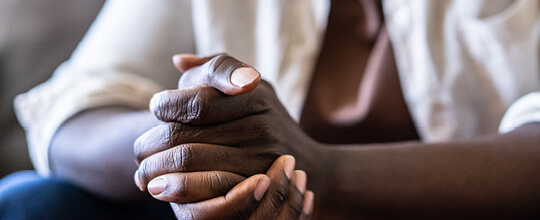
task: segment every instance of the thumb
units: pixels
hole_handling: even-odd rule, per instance
[[[192,54],[177,54],[172,57],[172,60],[174,65],[179,71],[183,73],[192,68],[195,67],[202,65],[207,62],[215,56],[210,57],[206,57],[202,58],[196,55]]]
[[[178,219],[244,219],[252,213],[259,203],[270,186],[270,179],[265,175],[257,174],[241,182],[231,189],[226,195],[195,203],[184,204],[170,203]]]
[[[173,59],[174,64],[180,71],[185,70],[179,82],[179,87],[180,89],[199,86],[210,86],[228,95],[236,95],[246,93],[256,88],[261,80],[260,73],[252,67],[232,57],[225,54],[221,54],[211,57],[199,58],[193,55],[180,55]]]

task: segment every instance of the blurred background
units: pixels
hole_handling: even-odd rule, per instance
[[[0,178],[10,173],[20,170],[33,169],[28,154],[27,145],[23,128],[19,124],[13,111],[13,100],[15,96],[28,90],[49,78],[58,65],[68,58],[94,19],[105,0],[36,0],[0,0]]]

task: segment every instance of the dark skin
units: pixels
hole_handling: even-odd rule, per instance
[[[272,131],[273,136],[298,134],[302,138],[293,138],[294,144],[274,142],[274,158],[288,151],[297,158],[298,168],[306,170],[310,179],[309,187],[317,193],[316,210],[320,216],[356,217],[365,215],[372,216],[428,216],[432,215],[457,216],[493,215],[526,216],[537,215],[540,194],[538,185],[539,167],[539,124],[533,124],[524,126],[506,135],[495,134],[466,142],[458,142],[438,144],[425,144],[416,142],[366,146],[329,148],[305,138],[295,124],[285,117],[281,106],[272,106],[272,110],[260,112],[256,117],[249,117],[234,121],[248,124],[264,122],[271,122],[273,130],[265,129],[264,132]],[[51,150],[51,160],[56,173],[102,195],[112,198],[124,198],[143,193],[135,193],[136,188],[131,184],[131,178],[114,178],[121,173],[132,173],[131,169],[135,170],[135,164],[125,170],[109,169],[111,165],[101,163],[85,167],[85,171],[96,170],[85,175],[75,172],[82,162],[94,164],[104,158],[84,159],[95,154],[75,154],[82,151],[88,142],[84,142],[77,148],[64,148],[68,152],[61,154],[58,148],[66,145],[52,144],[57,150]],[[68,132],[69,128],[84,120],[90,124],[94,114],[104,115],[97,112],[88,111],[70,122],[56,134],[75,139],[78,137]],[[265,161],[254,163],[248,159],[239,161],[250,163],[249,170],[235,170],[239,173],[253,174],[257,169],[265,172],[273,160],[269,157]],[[110,174],[110,181],[125,179],[125,184],[132,187],[130,192],[119,192],[122,181],[116,185],[105,184],[108,176],[98,172],[106,169]],[[264,100],[275,100],[272,92],[262,84],[260,93],[251,93]],[[97,109],[94,111],[111,112],[110,119],[116,114],[128,115],[124,109]],[[252,151],[253,155],[269,155],[267,150],[259,148]],[[249,93],[242,96],[225,96],[216,98],[238,98],[237,103],[242,103],[241,97],[248,97]],[[70,152],[80,157],[66,157]],[[235,142],[248,142],[251,140],[231,140]],[[88,129],[95,132],[107,132],[97,129]],[[129,147],[124,155],[131,155]],[[124,154],[116,154],[113,161],[118,160],[118,156]],[[92,178],[92,174],[98,175],[102,178]],[[129,156],[125,163],[132,164]],[[227,141],[232,141],[226,138],[218,141]],[[233,137],[228,132],[226,137]],[[301,152],[300,145],[306,152]],[[122,126],[123,130],[130,127]],[[91,132],[84,135],[92,136]]]
[[[271,182],[268,191],[261,200],[252,200],[252,187],[238,187],[246,184],[261,175],[255,173],[248,175],[222,170],[182,172],[167,172],[157,178],[165,179],[166,184],[153,184],[154,180],[148,184],[141,184],[140,172],[145,172],[138,170],[135,175],[135,181],[142,190],[146,189],[157,199],[170,202],[178,218],[203,219],[310,219],[313,205],[314,195],[312,191],[306,191],[306,172],[297,170],[291,173],[294,166],[294,158],[290,156],[281,156],[274,161],[266,174]],[[196,75],[187,74],[179,81],[179,87],[192,97],[204,97],[199,94],[198,88],[207,88],[209,92],[215,95],[224,95],[210,86],[222,88],[222,92],[232,95],[239,95],[255,89],[260,80],[260,74],[252,68],[228,56],[222,55],[211,58],[201,59],[195,56],[188,55],[182,56],[181,69],[194,67],[215,73],[209,78],[202,78]],[[167,123],[151,129],[135,142],[135,151],[139,162],[154,152],[147,152],[156,146],[163,151],[156,154],[183,155],[185,165],[189,164],[189,158],[193,156],[189,150],[191,145],[185,145],[170,149],[170,145],[182,144],[170,138],[166,139],[155,133],[167,130],[171,134],[176,125],[181,127],[182,123]],[[182,120],[200,124],[212,121],[216,122],[228,119],[221,117],[213,117],[211,111],[208,116],[205,109],[197,109],[196,102],[191,102],[195,105],[182,105],[198,112],[196,116],[187,114],[177,115]],[[156,108],[151,103],[151,110],[161,121],[171,121],[165,117],[171,117],[176,112],[165,112],[163,108]],[[242,80],[229,73],[236,72],[236,76],[250,73],[252,78]],[[149,163],[156,165],[160,163],[171,164],[165,161],[150,161],[146,160],[142,167]],[[216,147],[206,143],[194,144],[204,148],[212,149]],[[160,102],[152,102],[163,107],[176,103]],[[183,138],[189,138],[197,134],[178,134]],[[246,114],[250,109],[237,111],[236,115]],[[146,145],[144,140],[153,140],[154,145]],[[266,104],[260,102],[259,108],[265,108]],[[165,100],[156,95],[154,100]],[[214,160],[218,159],[227,160],[223,158],[207,158]],[[163,93],[168,95],[168,90]]]
[[[306,190],[307,177],[304,171],[294,170],[295,165],[294,158],[290,156],[281,156],[275,160],[267,170],[266,175],[260,174],[245,176],[224,172],[216,171],[189,173],[169,173],[158,178],[168,181],[167,187],[158,191],[150,189],[151,195],[160,200],[170,202],[173,209],[179,219],[308,219],[311,215],[314,197],[313,191]],[[109,108],[91,109],[76,116],[64,124],[58,131],[51,147],[51,165],[57,176],[64,178],[102,197],[115,200],[130,201],[149,198],[147,193],[140,192],[133,183],[132,173],[135,172],[136,164],[134,160],[132,144],[136,136],[152,126],[162,127],[162,123],[147,111],[135,111],[123,108]],[[194,191],[185,187],[192,184],[197,185],[201,180],[213,180],[219,183]],[[233,88],[229,92],[233,94],[245,93],[256,86],[257,81],[248,84],[242,88]],[[199,82],[192,81],[184,87],[198,86],[209,82]],[[86,140],[73,147],[72,143],[79,140]],[[225,184],[227,190],[220,190],[220,184]],[[199,65],[200,61],[188,65]],[[99,161],[107,163],[95,163]]]
[[[386,217],[424,217],[435,216],[454,217],[482,215],[532,216],[538,214],[539,182],[539,126],[534,124],[525,126],[507,135],[495,134],[465,142],[452,142],[440,144],[426,144],[418,142],[331,147],[315,142],[308,138],[281,111],[281,104],[272,101],[275,97],[268,92],[260,92],[255,95],[275,108],[269,116],[256,111],[257,116],[243,122],[237,111],[214,119],[220,122],[211,127],[230,126],[233,122],[243,123],[242,127],[249,127],[250,123],[271,122],[263,134],[270,132],[271,136],[263,136],[265,140],[272,136],[292,137],[289,144],[275,141],[260,146],[270,146],[275,152],[269,153],[260,147],[251,150],[252,154],[264,158],[252,167],[248,167],[254,161],[246,160],[247,170],[238,170],[238,173],[266,173],[272,161],[280,155],[290,153],[296,157],[298,169],[305,169],[310,179],[308,187],[317,193],[316,214],[323,219],[335,218]],[[133,162],[132,144],[137,137],[151,127],[161,124],[150,112],[117,107],[106,107],[87,111],[72,118],[57,133],[51,144],[50,159],[54,173],[102,196],[119,200],[131,200],[135,198],[148,198],[148,194],[139,192],[134,185],[132,175],[137,168]],[[338,64],[341,71],[353,71],[354,66],[337,57],[321,68],[331,69]],[[344,54],[354,55],[354,51],[340,51],[354,48],[349,42],[339,41],[340,47],[333,47],[335,55]],[[222,137],[211,136],[216,140],[204,140],[213,144],[224,145],[233,136],[228,133]],[[194,66],[193,61],[176,63],[181,70],[186,70]],[[222,188],[223,195],[235,184],[229,184]],[[233,140],[247,143],[254,140]],[[353,30],[344,25],[342,30]],[[165,150],[157,147],[153,152]],[[206,135],[204,129],[199,137]],[[147,167],[150,173],[155,168]],[[150,155],[139,155],[140,159]],[[157,173],[168,173],[155,169]],[[230,104],[241,102],[232,100]],[[196,200],[192,198],[183,202]],[[248,130],[253,133],[258,130]]]
[[[530,124],[505,135],[495,134],[468,141],[433,144],[414,142],[383,144],[331,146],[315,142],[305,134],[289,116],[277,99],[271,87],[264,82],[252,91],[241,95],[224,95],[207,86],[164,92],[154,96],[151,107],[160,120],[169,121],[165,125],[155,128],[139,138],[136,145],[138,158],[142,160],[137,177],[142,188],[154,177],[168,173],[219,170],[246,176],[265,171],[275,158],[284,154],[293,155],[297,160],[297,167],[306,171],[310,179],[309,187],[317,194],[315,215],[323,219],[370,217],[433,217],[530,216],[538,215],[540,200],[540,146],[540,124]],[[192,68],[184,76],[197,76],[209,81],[215,74],[204,73],[205,68]],[[216,183],[202,181],[191,189],[195,190]],[[248,114],[240,115],[237,106],[244,106],[243,113],[249,110]],[[147,136],[167,141],[147,141]],[[185,115],[198,116],[209,115],[213,117],[181,117]],[[188,103],[199,107],[187,106],[178,103]],[[206,112],[191,112],[194,108]],[[223,186],[225,192],[228,186]]]
[[[271,216],[275,219],[307,219],[311,216],[314,194],[306,188],[306,174],[302,171],[297,170],[293,172],[294,164],[294,159],[290,162],[290,157],[279,157],[265,175],[260,174],[249,177],[237,176],[235,185],[227,185],[229,190],[216,194],[211,187],[192,194],[188,197],[182,196],[181,188],[173,188],[153,196],[158,199],[170,202],[179,219],[184,219],[191,216],[198,219],[237,219],[245,217],[252,219],[261,219]],[[133,160],[133,154],[131,145],[124,153],[120,147],[116,155],[129,155],[130,157],[118,157],[111,154],[110,162],[105,164],[94,164],[92,160],[103,160],[98,156],[107,156],[104,148],[91,150],[96,154],[84,154],[84,148],[90,148],[94,143],[84,143],[75,148],[65,148],[64,155],[58,155],[58,151],[50,155],[66,163],[54,165],[55,174],[63,178],[67,178],[76,184],[101,196],[110,199],[126,201],[130,201],[149,198],[149,194],[139,191],[133,182],[132,174],[137,167]],[[92,125],[91,118],[97,115],[110,119],[103,126],[107,128],[106,124],[127,123],[122,118],[146,117],[149,112],[131,112],[121,108],[102,108],[80,114],[76,120],[71,120],[60,130],[62,135],[75,139],[84,138],[88,135],[108,135],[119,134],[115,132],[107,132],[88,125]],[[160,177],[176,181],[184,179],[197,180],[192,176],[181,173],[172,173]],[[256,200],[255,189],[260,180],[269,182],[267,188],[263,193],[264,197]],[[79,122],[88,122],[85,126],[76,127],[87,129],[88,133],[81,137],[72,128]],[[219,172],[207,172],[209,178],[220,178]],[[73,172],[81,171],[78,165],[87,164],[84,175]],[[183,181],[170,184],[174,186],[182,186]],[[71,154],[76,157],[66,158],[65,154]],[[128,177],[116,176],[127,172]],[[104,140],[96,138],[96,142]],[[122,170],[132,168],[133,171]],[[109,169],[115,166],[119,169]],[[64,146],[57,142],[57,146]],[[185,204],[187,200],[192,204]],[[155,119],[153,123],[159,123]],[[123,158],[128,161],[119,160]],[[122,166],[128,164],[132,166]],[[113,182],[116,184],[106,184]]]
[[[154,194],[155,198],[166,201],[169,200],[177,200],[171,205],[178,219],[252,219],[256,220],[261,219],[307,219],[310,217],[313,198],[313,194],[309,191],[305,191],[306,177],[305,173],[301,171],[293,171],[294,165],[294,159],[290,156],[282,156],[275,161],[265,175],[260,174],[249,177],[233,187],[232,189],[222,196],[202,201],[189,203],[185,203],[185,188],[189,185],[181,181],[197,181],[197,178],[192,175],[186,177],[184,173],[175,173],[164,175],[159,178],[167,178],[167,186],[164,191],[158,194]],[[212,194],[213,190],[209,190],[201,192],[194,192],[200,195],[207,193]],[[176,192],[178,188],[183,193],[177,194]]]
[[[134,184],[132,175],[137,168],[134,158],[132,145],[136,138],[152,127],[163,123],[158,120],[148,111],[139,111],[123,107],[104,107],[85,111],[73,117],[58,129],[51,143],[49,156],[51,167],[55,176],[66,179],[104,198],[121,201],[130,201],[150,198],[147,193],[140,192]]]

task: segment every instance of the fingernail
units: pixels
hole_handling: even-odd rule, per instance
[[[139,171],[137,170],[134,175],[134,180],[136,184],[140,191],[144,191],[144,190],[141,184],[139,173]]]
[[[166,186],[166,181],[164,178],[160,177],[149,182],[148,187],[148,191],[154,196],[156,196],[162,193],[164,190]]]
[[[284,160],[284,171],[288,179],[291,179],[292,174],[294,170],[295,164],[295,160],[293,156],[287,155],[285,159]]]
[[[238,87],[243,87],[253,82],[259,77],[259,73],[254,69],[250,67],[242,67],[234,70],[231,74],[231,83]]]
[[[307,176],[305,172],[300,170],[296,170],[295,172],[294,170],[294,178],[295,184],[298,190],[302,193],[304,193],[306,188],[307,178]]]
[[[313,210],[314,199],[314,195],[313,192],[309,191],[305,194],[304,201],[304,203],[302,211],[305,215],[310,216]]]
[[[258,201],[260,201],[269,187],[270,183],[270,179],[266,177],[259,179],[254,192],[254,198]]]

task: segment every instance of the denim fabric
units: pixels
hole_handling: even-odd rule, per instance
[[[135,203],[116,203],[104,200],[93,195],[63,180],[51,177],[47,178],[41,178],[33,171],[24,171],[9,175],[0,181],[0,220],[23,219],[135,219],[175,219],[174,214],[168,203],[152,200]]]

